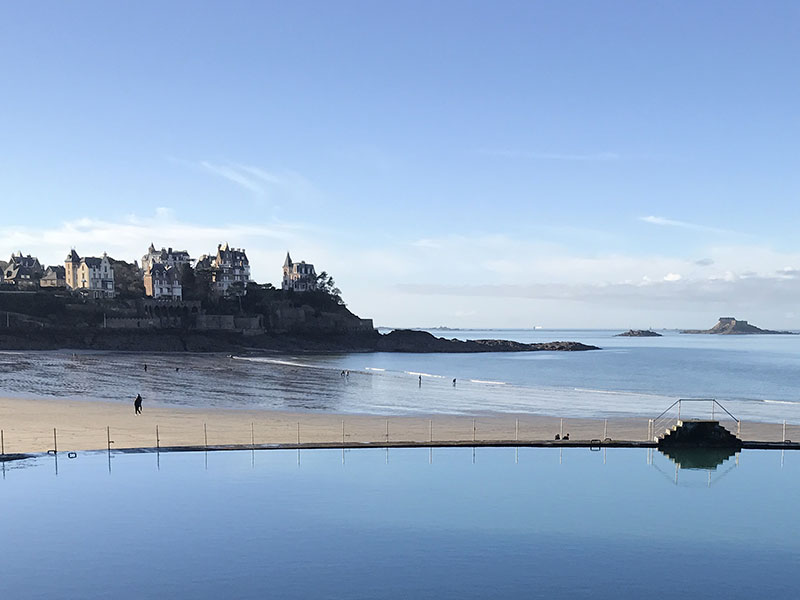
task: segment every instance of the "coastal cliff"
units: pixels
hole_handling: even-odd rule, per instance
[[[39,292],[0,293],[0,350],[56,350],[60,349],[157,352],[215,352],[238,353],[249,351],[323,353],[330,352],[460,352],[579,351],[597,349],[577,342],[555,342],[528,344],[505,340],[482,340],[464,341],[436,337],[425,331],[399,329],[383,335],[374,329],[372,319],[361,319],[335,298],[323,293],[313,292],[297,294],[255,288],[239,303],[237,299],[222,300],[208,307],[192,301],[166,303],[150,300],[89,302],[71,295]]]
[[[376,331],[356,332],[307,331],[291,333],[261,333],[257,334],[225,331],[197,331],[174,329],[146,330],[124,330],[85,328],[0,328],[0,350],[83,350],[161,352],[221,352],[236,353],[248,351],[319,353],[344,352],[376,352],[452,353],[595,350],[600,348],[575,342],[555,342],[527,344],[506,340],[479,340],[467,341],[439,338],[422,331],[398,330],[383,335]]]

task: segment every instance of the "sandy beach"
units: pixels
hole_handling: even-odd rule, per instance
[[[276,411],[193,409],[145,405],[142,415],[134,415],[133,404],[63,399],[32,399],[0,398],[0,425],[5,453],[47,452],[57,446],[59,451],[107,449],[109,437],[112,449],[213,445],[288,444],[300,443],[383,442],[388,438],[390,442],[471,441],[518,440],[522,441],[551,440],[561,431],[562,421],[557,417],[522,414],[495,414],[472,417],[449,415],[391,416]],[[573,440],[611,439],[616,440],[645,441],[648,434],[648,420],[639,418],[591,419],[563,419],[563,430]],[[749,423],[742,423],[741,439],[778,442],[783,439],[782,423]],[[786,439],[800,439],[800,426],[787,424]]]

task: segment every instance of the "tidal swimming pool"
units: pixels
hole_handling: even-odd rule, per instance
[[[80,453],[76,459],[44,457],[5,466],[0,486],[1,597],[10,599],[65,598],[242,598],[360,598],[614,597],[797,598],[800,555],[797,508],[800,497],[800,453],[748,450],[734,457],[678,457],[681,470],[671,458],[646,450],[531,449],[446,449],[340,450],[130,454]]]

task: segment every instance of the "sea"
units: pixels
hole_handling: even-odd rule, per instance
[[[254,351],[240,354],[167,354],[83,351],[0,352],[0,395],[11,397],[51,397],[128,402],[139,392],[148,403],[209,408],[256,409],[390,415],[444,414],[465,415],[516,413],[571,417],[654,417],[678,398],[714,398],[741,420],[800,424],[800,335],[754,335],[734,336],[682,334],[676,331],[659,331],[662,337],[616,337],[620,330],[430,330],[434,335],[459,339],[507,339],[522,342],[576,341],[601,347],[598,351],[443,354],[392,353],[278,354]]]

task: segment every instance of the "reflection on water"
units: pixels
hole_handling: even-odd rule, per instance
[[[711,598],[796,598],[794,572],[800,552],[800,539],[788,524],[796,522],[794,501],[800,494],[800,454],[789,453],[782,464],[778,452],[748,451],[713,470],[681,469],[680,484],[671,486],[672,459],[643,450],[452,448],[434,449],[197,452],[149,454],[80,453],[75,460],[60,458],[57,477],[50,456],[13,466],[0,483],[0,510],[15,517],[2,522],[0,545],[14,550],[4,554],[3,596],[10,598],[142,598],[146,597],[239,598],[379,598],[593,597],[640,598],[650,596],[667,573]]]
[[[731,457],[739,451],[737,449],[729,448],[706,448],[684,447],[673,447],[660,450],[663,454],[669,458],[681,469],[708,470],[715,470]]]

